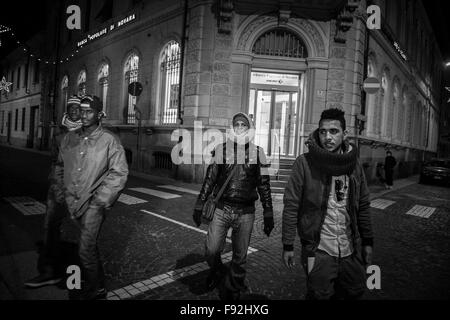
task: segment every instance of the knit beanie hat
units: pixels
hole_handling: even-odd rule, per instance
[[[70,97],[67,102],[67,110],[70,105],[75,105],[80,106],[81,101],[79,97],[75,95],[74,95]]]
[[[80,106],[83,107],[87,108],[91,108],[99,112],[101,112],[103,108],[103,106],[101,100],[96,96],[87,95],[82,97]]]

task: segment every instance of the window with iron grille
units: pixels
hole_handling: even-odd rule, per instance
[[[179,44],[175,41],[170,41],[164,48],[161,55],[160,69],[161,75],[160,74],[161,88],[161,108],[162,112],[161,117],[162,124],[176,124],[177,120],[178,107],[180,66],[180,57],[181,53]]]
[[[135,112],[136,98],[128,93],[128,86],[130,83],[138,81],[138,75],[139,57],[135,54],[131,54],[127,60],[124,67],[125,85],[126,107],[126,124],[136,124]]]
[[[103,104],[103,108],[106,113],[106,104],[108,89],[108,87],[109,65],[107,63],[103,63],[100,67],[98,75],[99,92],[99,96],[101,99]]]
[[[258,38],[253,47],[252,52],[258,55],[278,56],[287,57],[299,58],[303,58],[307,57],[307,50],[305,45],[303,41],[298,36],[291,32],[285,29],[277,28],[266,32]]]

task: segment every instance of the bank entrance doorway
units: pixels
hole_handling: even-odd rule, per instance
[[[300,74],[289,74],[262,72],[252,72],[251,79],[249,102],[249,114],[255,124],[255,144],[262,147],[268,156],[277,156],[281,158],[295,158],[297,155],[297,141],[299,134],[300,114],[299,116],[300,78]]]

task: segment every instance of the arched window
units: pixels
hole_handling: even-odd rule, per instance
[[[161,119],[162,124],[175,124],[177,120],[179,89],[180,63],[180,55],[181,53],[179,44],[175,41],[170,41],[163,49],[160,58],[160,86],[161,90],[160,94],[161,108],[162,112]]]
[[[367,94],[366,97],[366,113],[364,113],[368,116],[367,127],[367,131],[370,135],[375,133],[376,117],[376,111],[378,104],[378,94]],[[367,77],[377,77],[377,70],[375,57],[372,55],[370,55],[368,60],[367,71]]]
[[[138,81],[139,57],[135,53],[131,53],[125,63],[124,68],[124,83],[125,95],[126,99],[125,103],[126,115],[126,124],[133,124],[136,122],[135,113],[136,98],[128,93],[128,86],[130,83]]]
[[[98,86],[99,90],[98,94],[100,98],[102,101],[105,112],[106,112],[107,103],[108,83],[109,71],[109,67],[108,63],[104,62],[100,65],[100,66],[97,77]]]
[[[61,102],[60,100],[61,110],[60,115],[65,112],[67,108],[68,92],[69,81],[67,75],[65,75],[62,80],[61,83]]]
[[[418,144],[419,146],[420,136],[420,119],[419,121],[420,115],[421,105],[418,101],[414,109],[413,118],[413,144],[417,146]]]
[[[380,109],[379,107],[377,111],[376,124],[375,129],[377,134],[381,134],[385,135],[386,133],[386,121],[382,121],[386,116],[387,107],[388,103],[389,91],[388,93],[389,88],[388,83],[388,76],[386,72],[387,71],[384,71],[381,79],[380,102]],[[384,129],[381,128],[383,127]]]
[[[81,96],[86,95],[86,70],[82,69],[84,70],[81,70],[79,74],[78,73],[77,83],[78,95]]]
[[[292,32],[288,30],[281,28],[277,28],[268,31],[261,35],[258,39],[253,46],[252,51],[255,54],[260,55],[277,56],[299,58],[306,58],[308,55],[306,47],[302,39]]]
[[[394,123],[398,125],[398,121],[394,121],[394,116],[397,120],[398,118],[399,105],[401,104],[400,99],[400,91],[398,79],[397,78],[394,82],[393,90],[392,95],[392,102],[388,107],[387,128],[387,130],[386,135],[390,138],[392,138],[394,134],[397,139],[397,129],[395,132],[393,129]]]
[[[404,87],[401,101],[399,103],[398,119],[397,124],[398,122],[397,128],[397,132],[396,136],[398,140],[403,141],[404,141],[405,120],[407,119],[406,111],[407,101],[407,89],[405,88]]]

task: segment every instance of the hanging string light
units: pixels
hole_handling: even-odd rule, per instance
[[[55,65],[57,61],[49,58],[45,58],[39,55],[35,52],[32,52],[32,48],[30,48],[21,42],[17,37],[12,28],[5,26],[0,24],[0,35],[4,33],[10,32],[10,36],[12,37],[12,41],[16,43],[18,46],[18,48],[22,47],[24,53],[29,53],[29,56],[35,59],[40,62],[43,61],[47,64],[51,64]],[[79,53],[79,49],[73,50],[72,51],[67,57],[60,58],[60,59],[59,63],[61,63],[59,64],[71,62],[69,61],[74,58],[77,53]],[[2,44],[1,39],[0,38],[0,48]],[[80,49],[82,48],[81,46]]]

